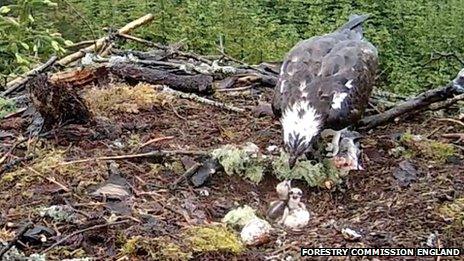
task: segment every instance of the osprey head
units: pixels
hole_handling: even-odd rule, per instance
[[[290,168],[293,168],[298,158],[308,151],[317,135],[319,134],[321,122],[320,117],[315,108],[311,106],[310,101],[302,100],[296,102],[285,110],[282,116],[281,121],[286,152],[290,154],[289,163]]]

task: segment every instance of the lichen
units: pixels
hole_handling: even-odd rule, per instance
[[[220,226],[198,226],[188,228],[184,234],[184,238],[191,249],[195,252],[225,252],[229,253],[238,254],[244,251],[244,247],[241,241],[234,232],[230,230],[226,227]]]
[[[222,220],[222,222],[232,226],[235,227],[235,226],[242,227],[246,225],[249,221],[257,217],[254,209],[247,205],[242,206],[244,207],[239,207],[230,211],[226,214]]]
[[[247,150],[243,148],[239,148],[233,145],[226,145],[214,150],[211,154],[216,159],[217,159],[224,169],[225,173],[229,175],[232,175],[236,174],[243,177],[247,178],[253,182],[258,183],[262,180],[264,172],[264,168],[265,162],[263,158],[258,155],[253,158]]]
[[[281,152],[280,156],[275,160],[272,163],[273,170],[276,176],[281,180],[286,179],[290,180],[295,179],[300,179],[306,181],[310,186],[315,187],[325,187],[327,182],[329,182],[337,184],[341,182],[341,173],[331,164],[329,160],[325,160],[322,162],[315,162],[307,160],[301,160],[296,163],[293,169],[290,169],[288,162],[289,157],[287,153]]]

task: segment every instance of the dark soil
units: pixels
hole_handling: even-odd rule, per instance
[[[105,162],[89,162],[72,164],[77,170],[71,175],[63,175],[51,168],[49,173],[40,173],[50,179],[39,178],[30,184],[18,184],[17,180],[0,182],[0,234],[16,231],[27,221],[50,228],[59,234],[43,243],[20,242],[16,245],[28,254],[39,253],[57,241],[78,230],[105,222],[112,212],[129,220],[125,224],[87,231],[71,237],[48,252],[53,260],[81,256],[94,257],[98,260],[117,259],[124,240],[138,235],[152,238],[163,236],[175,243],[183,244],[179,235],[185,228],[193,225],[217,222],[236,204],[247,204],[257,209],[259,214],[264,214],[269,202],[276,199],[275,186],[279,181],[270,174],[258,185],[234,176],[217,173],[205,187],[196,189],[184,184],[172,191],[168,187],[186,170],[178,167],[181,157],[167,158],[147,158],[117,161],[123,177],[129,184],[132,197],[125,204],[109,201],[105,204],[89,195],[93,187],[109,178]],[[426,136],[432,134],[429,138],[449,142],[440,138],[443,133],[463,132],[463,127],[451,122],[435,120],[436,116],[427,113],[364,133],[363,146],[365,171],[351,172],[342,185],[331,190],[307,187],[301,182],[293,183],[304,190],[304,200],[312,215],[310,223],[304,231],[295,232],[276,230],[268,244],[248,249],[240,255],[218,252],[193,254],[196,260],[264,260],[267,256],[279,261],[289,255],[299,256],[300,247],[424,247],[430,234],[437,233],[439,246],[464,248],[464,228],[438,212],[442,205],[464,197],[464,169],[462,149],[457,149],[458,157],[450,162],[440,163],[417,157],[410,160],[418,171],[416,180],[403,188],[393,175],[403,158],[390,155],[388,151],[398,145],[393,136],[408,131]],[[175,150],[209,150],[224,144],[242,144],[249,141],[255,143],[263,150],[271,144],[281,145],[279,122],[269,116],[257,118],[248,113],[240,114],[182,99],[178,99],[169,105],[157,106],[148,111],[113,115],[112,120],[122,128],[122,135],[116,139],[94,140],[87,139],[68,141],[62,138],[36,141],[18,146],[7,160],[9,162],[22,157],[35,146],[66,150],[66,161],[103,156],[140,153],[156,149]],[[86,217],[81,224],[56,223],[51,218],[41,218],[36,210],[40,206],[68,204]],[[269,101],[271,89],[259,89],[257,93],[234,96],[223,95],[219,100],[230,102],[238,107],[247,108]],[[0,130],[17,135],[25,131],[29,120],[19,116],[0,121]],[[157,137],[174,136],[174,139],[154,143],[138,150],[136,146],[117,147],[117,143],[127,144],[133,138],[135,133],[142,143]],[[356,241],[346,240],[340,231],[344,228],[352,228],[363,237]],[[16,140],[6,136],[1,142],[0,155],[4,155]],[[145,251],[139,251],[130,256],[129,260],[146,260],[151,258]],[[170,164],[172,168],[163,168],[158,174],[151,169],[156,163]],[[31,161],[25,161],[12,168],[16,170],[27,167]],[[209,196],[201,196],[205,189],[209,192]]]

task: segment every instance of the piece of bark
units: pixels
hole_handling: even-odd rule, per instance
[[[165,71],[143,67],[127,63],[117,63],[117,64],[110,66],[110,72],[122,78],[139,82],[141,81],[153,84],[167,85],[172,89],[188,93],[207,94],[211,94],[213,91],[212,85],[213,77],[206,75],[177,75]]]
[[[443,87],[426,91],[417,96],[399,104],[383,113],[366,117],[359,122],[359,125],[366,129],[370,129],[388,122],[401,115],[418,112],[428,107],[430,104],[447,100],[456,96],[464,92],[464,69],[459,72],[459,73],[455,79]]]

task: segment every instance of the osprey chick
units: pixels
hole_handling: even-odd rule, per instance
[[[300,42],[289,51],[282,65],[272,104],[273,112],[280,120],[283,130],[283,137],[286,151],[290,154],[289,166],[292,168],[299,157],[311,150],[312,145],[320,136],[322,131],[326,130],[334,135],[331,148],[332,156],[337,155],[340,136],[342,130],[356,123],[362,116],[366,108],[374,83],[378,62],[378,53],[376,48],[363,37],[362,24],[368,17],[367,15],[352,15],[348,22],[334,32],[320,36],[316,36]]]

